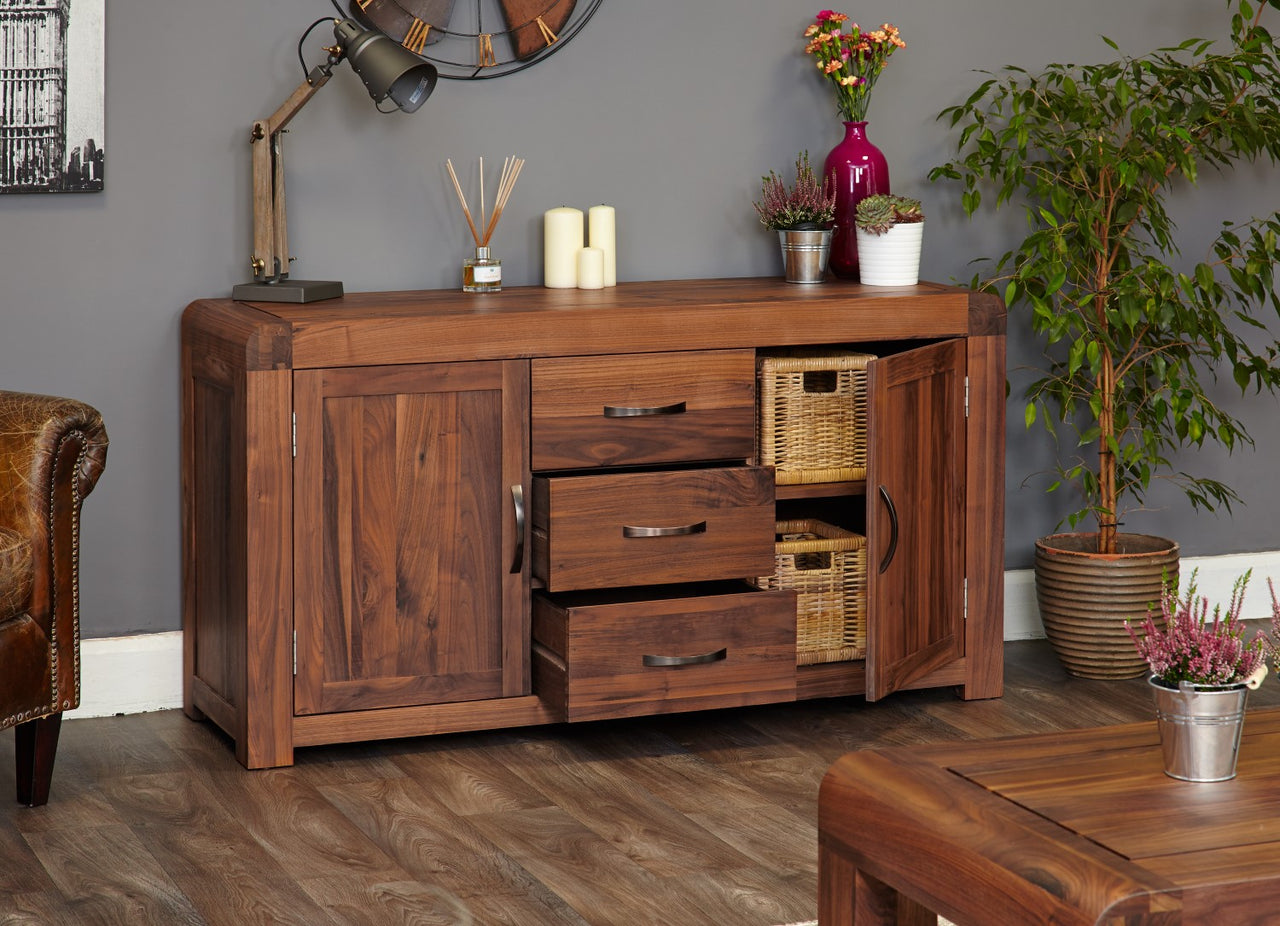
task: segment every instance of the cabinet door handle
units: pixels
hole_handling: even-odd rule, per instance
[[[607,418],[639,417],[646,416],[672,415],[683,414],[687,410],[685,400],[672,404],[660,406],[638,407],[615,406],[607,405],[603,407],[603,416]]]
[[[510,487],[515,518],[515,530],[516,536],[514,550],[513,561],[510,571],[513,575],[522,571],[525,545],[525,510],[522,485],[517,484]]]
[[[888,491],[884,485],[879,485],[878,490],[880,496],[887,508],[890,520],[890,537],[888,549],[879,566],[879,573],[884,573],[893,559],[895,555],[899,532],[899,523],[895,505]]]
[[[706,533],[708,523],[704,520],[693,524],[665,527],[651,527],[624,525],[622,529],[623,536],[627,538],[658,537],[689,535],[699,533]]]
[[[727,659],[727,647],[715,651],[703,654],[684,656],[643,655],[643,666],[648,667],[667,667],[706,664]]]

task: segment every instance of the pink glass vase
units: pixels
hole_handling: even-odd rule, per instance
[[[829,265],[835,276],[848,279],[858,279],[858,262],[856,232],[854,221],[856,206],[861,199],[875,193],[890,193],[890,184],[887,162],[882,152],[866,138],[866,122],[845,122],[845,135],[843,140],[833,148],[825,160],[823,177],[835,177],[835,226]]]

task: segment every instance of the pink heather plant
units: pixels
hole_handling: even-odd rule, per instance
[[[1172,583],[1163,592],[1161,603],[1161,620],[1159,624],[1150,612],[1138,631],[1128,621],[1125,626],[1157,681],[1175,689],[1183,680],[1195,685],[1225,685],[1253,681],[1253,688],[1265,673],[1267,657],[1276,655],[1276,646],[1266,633],[1259,631],[1250,642],[1245,641],[1246,630],[1239,618],[1251,569],[1236,580],[1226,615],[1222,616],[1220,606],[1214,606],[1212,622],[1208,618],[1208,599],[1197,596],[1196,573],[1192,573],[1185,599],[1180,600]],[[1273,628],[1280,632],[1280,607],[1272,587]]]
[[[789,189],[781,178],[772,171],[762,179],[761,200],[753,203],[763,225],[770,229],[781,230],[831,228],[834,222],[835,202],[834,181],[831,177],[819,182],[809,162],[808,151],[799,154],[795,164],[796,176],[794,185]]]
[[[815,22],[806,28],[804,36],[808,41],[804,52],[815,56],[817,69],[835,85],[839,110],[845,121],[865,122],[870,92],[891,54],[897,49],[906,47],[896,27],[886,22],[879,29],[864,32],[844,14],[824,9],[815,16]]]

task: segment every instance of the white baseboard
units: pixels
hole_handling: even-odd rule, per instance
[[[1262,619],[1271,617],[1271,600],[1266,578],[1273,577],[1280,595],[1280,551],[1263,552],[1202,557],[1183,557],[1179,563],[1181,590],[1185,590],[1193,570],[1198,570],[1197,580],[1198,594],[1205,597],[1212,603],[1221,603],[1225,608],[1237,578],[1249,569],[1253,570],[1241,616],[1246,619]],[[1036,601],[1033,569],[1005,571],[1005,598],[1004,640],[1043,638],[1044,633]]]
[[[182,632],[176,631],[108,638],[82,639],[81,644],[81,702],[78,708],[65,714],[65,719],[109,716],[182,707]]]
[[[69,719],[108,716],[182,707],[182,633],[172,632],[83,640],[81,645],[82,693],[80,708],[65,715]],[[1242,616],[1250,619],[1271,617],[1270,598],[1266,583],[1267,576],[1274,578],[1280,591],[1280,551],[1182,559],[1180,566],[1184,586],[1193,569],[1198,569],[1199,591],[1213,602],[1227,602],[1235,579],[1248,569],[1254,570]],[[1028,569],[1005,572],[1004,640],[1043,638],[1044,634],[1035,599],[1033,572]]]

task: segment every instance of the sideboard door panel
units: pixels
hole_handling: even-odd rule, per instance
[[[866,691],[867,700],[880,699],[964,655],[964,629],[965,343],[961,340],[950,340],[873,361],[868,370],[868,570],[870,599]]]
[[[516,544],[512,486],[528,487],[528,365],[522,361],[493,361],[300,371],[295,374],[296,454],[295,465],[295,713],[308,714],[497,698],[528,693],[528,566],[513,564]]]

